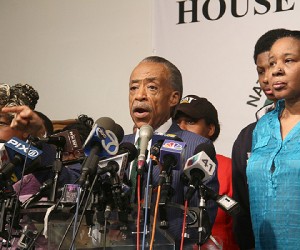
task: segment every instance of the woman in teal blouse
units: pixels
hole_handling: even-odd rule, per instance
[[[278,99],[285,99],[278,101],[275,109],[261,118],[258,123],[253,133],[252,153],[247,165],[247,174],[249,190],[251,216],[255,240],[255,249],[299,249],[300,242],[299,238],[300,234],[300,122],[300,31],[291,31],[287,36],[279,39],[273,44],[269,56],[269,61],[270,67],[268,71],[268,75],[274,95]]]

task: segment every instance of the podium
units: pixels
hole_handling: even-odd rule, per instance
[[[107,228],[106,235],[104,233],[103,226],[97,223],[91,228],[86,223],[85,218],[80,226],[74,245],[74,249],[78,250],[83,249],[99,249],[114,250],[136,250],[136,226],[133,219],[129,218],[126,230],[121,227],[118,221],[109,220]],[[46,239],[41,235],[37,240],[37,245],[42,249],[57,250],[68,227],[74,215],[74,214],[67,210],[53,212],[51,215],[48,222],[47,232],[48,238]],[[26,215],[30,220],[31,228],[35,227],[36,230],[42,230],[44,226],[44,216],[46,212],[47,208],[30,208],[28,209],[24,209],[20,212]],[[155,238],[153,247],[154,249],[175,250],[175,243],[171,236],[164,230],[156,227]],[[73,224],[69,230],[60,248],[62,250],[69,249],[73,238]],[[151,236],[151,231],[146,234],[145,249],[149,249]],[[141,223],[140,228],[140,244],[142,244],[143,233],[143,226]],[[82,215],[80,214],[78,218]],[[29,223],[27,219],[27,224]]]
[[[84,221],[80,226],[74,245],[76,250],[83,249],[103,249],[112,250],[136,250],[136,226],[131,220],[127,226],[127,230],[121,230],[117,221],[113,222],[111,221],[105,236],[103,231],[103,227],[96,223],[91,230]],[[53,220],[49,221],[48,230],[48,249],[57,249],[65,232],[70,220],[66,221]],[[175,250],[175,241],[170,237],[166,231],[157,228],[155,234],[154,249]],[[60,249],[69,249],[72,239],[73,227],[72,225]],[[146,239],[145,249],[149,249],[151,236],[151,232],[148,232]],[[142,233],[140,233],[140,243],[142,243]],[[141,230],[144,228],[141,224]]]
[[[136,250],[136,226],[133,219],[129,218],[126,230],[122,227],[120,228],[121,222],[109,220],[108,230],[105,236],[103,227],[96,223],[91,231],[90,228],[86,223],[84,219],[79,229],[74,245],[74,249],[97,249],[118,250]],[[69,209],[64,209],[52,213],[49,220],[47,229],[48,231],[48,239],[41,235],[38,237],[34,245],[38,249],[57,250],[68,227],[74,215]],[[20,223],[23,228],[26,226],[30,231],[42,232],[44,227],[44,218],[47,208],[30,208],[28,209],[21,209],[21,213],[24,217]],[[172,237],[164,230],[163,230],[158,227],[156,229],[153,249],[175,250],[175,243]],[[61,250],[69,249],[73,238],[73,224],[69,230],[60,248]],[[211,237],[205,244],[201,246],[201,249],[222,249],[222,242],[218,241],[219,242],[213,241]],[[149,249],[152,232],[148,232],[146,236],[145,249]],[[195,245],[196,241],[185,239],[185,249],[192,249],[190,244]],[[17,249],[20,237],[13,240],[12,249]],[[140,232],[140,245],[142,242],[143,234]],[[143,232],[143,226],[141,223],[140,227],[140,231]]]

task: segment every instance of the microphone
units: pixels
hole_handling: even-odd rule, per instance
[[[127,225],[128,221],[128,212],[130,208],[129,203],[130,205],[129,187],[123,183],[123,178],[127,164],[128,160],[129,160],[128,153],[123,153],[123,154],[111,157],[111,158],[99,161],[98,167],[98,174],[102,175],[109,172],[109,182],[110,190],[105,192],[108,194],[104,195],[109,197],[109,194],[111,199],[112,197],[113,203],[111,201],[110,207],[118,207],[118,216],[120,222],[125,223],[123,226]],[[104,187],[102,190],[104,193],[105,191]],[[134,148],[136,147],[130,143]],[[137,149],[136,152],[137,155]]]
[[[173,170],[177,170],[181,169],[183,162],[183,157],[185,153],[186,143],[179,141],[165,139],[162,144],[159,151],[159,161],[162,166],[161,172],[159,176],[159,180],[158,185],[161,186],[161,192],[159,202],[160,226],[160,228],[165,229],[169,228],[169,223],[167,219],[166,205],[171,196],[175,193],[171,186],[172,182],[172,178],[171,171]],[[155,143],[159,145],[159,142]],[[154,146],[155,151],[156,146]]]
[[[48,136],[50,137],[38,139],[38,141],[46,143],[55,145],[56,147],[63,148],[66,144],[66,138],[63,136],[59,135],[55,136],[54,135],[52,136]]]
[[[114,205],[120,209],[124,209],[124,206],[122,198],[122,189],[120,175],[120,166],[118,162],[116,157],[112,157],[116,159],[107,159],[106,162],[102,161],[100,161],[101,163],[99,167],[98,172],[101,176],[102,175],[106,173],[109,173],[110,185],[114,203]],[[122,164],[125,161],[121,161]],[[101,166],[101,165],[105,165],[106,166]]]
[[[108,117],[102,117],[98,119],[97,119],[95,123],[96,124],[97,124],[101,127],[106,130],[110,130],[113,131],[117,138],[119,143],[123,140],[124,135],[124,131],[123,128],[112,119]]]
[[[128,142],[124,142],[120,144],[119,147],[118,156],[119,154],[128,153],[128,162],[130,162],[134,160],[138,155],[138,151],[136,147],[132,143]]]
[[[183,141],[181,138],[174,134],[164,133],[156,132],[156,130],[153,134],[152,139],[152,146],[156,143],[161,141],[168,140]]]
[[[138,169],[138,173],[141,174],[142,168],[143,167],[146,160],[146,155],[148,144],[153,134],[153,128],[149,125],[148,124],[142,126],[139,131],[139,139],[140,141],[139,146],[140,150],[139,152],[137,165]]]
[[[110,162],[113,161],[117,163],[118,165],[118,169],[116,170],[121,181],[123,181],[124,176],[128,161],[128,153],[125,153],[111,157],[107,159],[101,160],[98,163],[98,168],[97,173],[101,175],[107,173],[105,172],[110,172],[110,171],[107,166],[111,167],[111,163]],[[108,164],[110,163],[110,165]]]
[[[83,146],[85,155],[90,155],[92,149],[93,149],[98,146],[99,147],[96,153],[100,157],[108,157],[117,153],[119,148],[118,137],[122,136],[120,134],[116,135],[116,132],[119,132],[119,130],[115,131],[115,123],[112,119],[107,117],[103,117],[98,119],[93,126],[93,127]]]
[[[124,178],[126,170],[127,169],[129,165],[128,163],[133,161],[134,160],[135,160],[138,155],[138,151],[134,144],[128,142],[124,142],[120,144],[119,147],[118,155],[123,155],[124,153],[126,157],[119,162],[118,162],[121,167],[120,170],[119,175],[122,182],[123,182]],[[125,183],[127,179],[127,177],[125,177],[125,178],[126,178]],[[122,184],[126,186],[124,183]],[[129,190],[129,187],[128,188]]]
[[[114,202],[114,205],[120,209],[124,208],[123,207],[123,204],[121,196],[122,192],[121,186],[121,182],[118,174],[119,168],[120,170],[119,165],[116,161],[112,160],[111,160],[106,164],[108,165],[104,168],[102,169],[107,169],[107,173],[108,171],[110,174],[110,181],[112,194]]]
[[[38,192],[37,193],[33,195],[25,201],[23,202],[22,207],[26,209],[29,205],[36,201],[40,199],[45,195],[46,191],[49,191],[50,187],[52,187],[53,183],[54,182],[52,178],[47,180],[40,186],[40,187]]]
[[[95,123],[90,133],[83,146],[84,151],[87,156],[82,165],[81,175],[79,179],[79,184],[83,185],[86,180],[88,175],[92,175],[95,174],[98,163],[100,158],[108,157],[117,153],[119,148],[118,137],[114,134],[113,130],[115,127],[115,123],[112,119],[107,117],[103,117],[98,119]]]
[[[115,160],[111,158],[112,159],[108,159],[104,161],[106,162],[102,161],[99,162],[100,166],[98,164],[99,168],[98,172],[101,176],[102,175],[106,173],[110,173],[111,175],[117,173],[120,169],[119,165]],[[105,167],[102,166],[100,165],[105,164]]]
[[[23,170],[23,164],[25,160],[26,156],[27,157],[27,161],[26,166],[28,166],[37,163],[36,159],[42,154],[42,151],[38,149],[15,137],[14,137],[5,143],[5,147],[9,157],[10,161],[4,164],[1,169],[0,174],[9,179],[14,172],[16,179],[17,180],[21,179]],[[26,170],[25,168],[25,173],[27,173]]]
[[[196,190],[202,183],[210,178],[213,174],[216,168],[216,164],[210,159],[214,159],[216,154],[215,153],[214,147],[212,144],[204,143],[198,145],[195,150],[196,154],[188,159],[185,165],[184,169],[184,173],[190,181],[189,187],[186,193],[186,197],[185,199],[189,201],[192,197]],[[196,152],[200,151],[200,153]]]
[[[194,151],[194,155],[201,152],[202,151],[204,151],[211,159],[215,159],[216,157],[216,153],[215,148],[212,143],[205,142],[205,143],[200,144],[196,147]]]
[[[153,136],[152,137],[152,144],[150,150],[150,155],[152,159],[155,164],[158,164],[159,160],[160,152],[160,150],[165,140],[171,140],[183,142],[181,141],[183,140],[176,135],[172,134],[165,134],[157,132],[154,132]]]
[[[163,185],[170,174],[172,170],[179,170],[182,168],[185,151],[186,147],[186,143],[172,140],[165,140],[162,145],[160,151],[159,162],[161,163],[162,167],[160,175],[159,184],[159,185]]]
[[[119,176],[121,181],[123,181],[123,178],[126,170],[128,166],[128,163],[132,161],[137,157],[138,151],[135,146],[132,143],[126,142],[119,144],[119,149],[118,154],[109,158],[102,160],[99,161],[98,166],[98,173],[101,174],[101,169],[105,168],[109,161],[116,161],[120,167],[118,173]]]
[[[182,168],[184,155],[185,155],[186,145],[186,143],[181,141],[171,140],[165,140],[162,145],[160,149],[160,152],[159,161],[163,166],[164,169],[168,171],[168,169],[176,170],[180,170]]]
[[[123,139],[124,135],[124,131],[123,129],[120,125],[116,123],[115,126],[114,130],[113,130],[118,139],[118,142],[121,143]]]
[[[70,130],[62,131],[60,132],[52,135],[46,138],[36,139],[40,142],[42,142],[55,145],[56,146],[62,148],[63,155],[62,160],[63,163],[69,163],[83,160],[84,158],[84,153],[82,148],[82,144],[80,135],[77,129],[74,129]],[[66,157],[71,154],[73,156],[71,160],[70,157]]]
[[[8,152],[6,150],[4,140],[2,141],[1,139],[0,148],[0,193],[13,193],[13,188],[10,181],[6,180],[9,178],[12,182],[17,182],[17,177],[12,173],[6,174],[8,173],[2,174],[2,171],[7,168],[7,166],[6,166],[9,162]],[[1,214],[0,216],[0,225],[1,223]]]
[[[213,190],[208,187],[204,185],[202,185],[202,187],[204,191],[204,195],[208,197],[208,199],[210,199],[215,200],[219,207],[230,215],[232,216],[236,215],[240,212],[240,208],[239,203],[230,197],[224,194],[225,195],[220,195]]]
[[[0,171],[1,169],[4,165],[5,163],[9,162],[9,159],[8,154],[5,147],[5,141],[4,141],[0,143]]]

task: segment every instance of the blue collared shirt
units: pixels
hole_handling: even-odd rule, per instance
[[[253,134],[252,153],[248,161],[247,172],[249,191],[251,216],[255,240],[255,249],[299,249],[300,223],[300,123],[296,124],[286,137],[282,141],[280,122],[279,118],[284,108],[284,100],[277,102],[276,109],[263,116],[258,122]]]

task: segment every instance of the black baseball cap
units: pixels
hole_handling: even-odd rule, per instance
[[[211,102],[210,102],[205,98],[194,95],[187,95],[181,99],[180,104],[177,106],[174,118],[176,119],[179,117],[180,113],[182,113],[196,120],[205,118],[212,121],[215,125],[218,125],[219,123],[217,110],[216,109]]]

